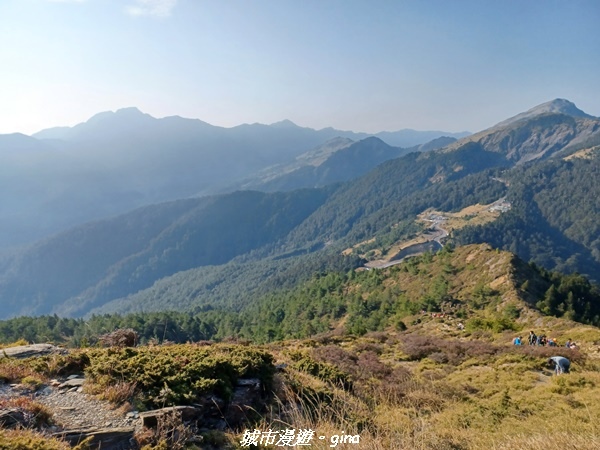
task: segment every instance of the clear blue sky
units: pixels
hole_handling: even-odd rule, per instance
[[[272,123],[286,118],[306,127],[331,127],[371,132],[404,128],[477,131],[538,104],[558,97],[569,99],[589,113],[600,117],[600,0],[405,1],[297,0],[0,0],[0,133],[19,132],[30,133],[52,126],[76,124],[99,112],[133,105],[156,117],[171,115],[198,118],[215,125],[232,126],[242,123]]]

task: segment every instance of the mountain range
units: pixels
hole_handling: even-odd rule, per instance
[[[600,170],[600,120],[578,110],[572,103],[560,99],[542,105],[478,133],[457,140],[445,139],[407,151],[371,137],[354,142],[356,137],[320,135],[321,145],[297,145],[286,164],[265,149],[265,159],[280,164],[246,179],[247,186],[266,191],[239,191],[150,205],[124,214],[74,227],[0,258],[0,301],[3,316],[55,313],[76,316],[98,313],[174,309],[239,308],[267,292],[308,279],[314,272],[352,269],[364,263],[358,255],[342,256],[342,250],[365,242],[382,247],[414,238],[425,228],[416,216],[430,209],[452,212],[505,199],[513,206],[491,222],[469,224],[452,232],[451,240],[459,244],[489,242],[550,269],[580,272],[600,280],[600,192],[597,181]],[[86,127],[46,131],[39,145],[55,145],[51,139],[75,139],[60,151],[73,156],[72,150],[85,148],[79,137]],[[314,139],[314,132],[287,124],[242,127],[247,134],[264,130],[273,140],[282,129],[293,129],[299,139]],[[116,128],[112,134],[95,137],[85,145],[113,142],[110,152],[115,156],[125,148],[119,137],[128,130]],[[128,110],[141,123],[157,120]],[[92,121],[114,119],[116,112]],[[179,137],[181,143],[186,135],[183,125]],[[178,180],[184,190],[186,176]]]
[[[244,178],[275,164],[288,164],[300,155],[329,140],[340,137],[357,141],[367,138],[368,134],[329,129],[315,130],[298,126],[287,120],[270,125],[246,124],[231,128],[216,127],[201,121],[174,116],[157,119],[134,108],[126,108],[113,112],[103,112],[74,127],[60,127],[41,131],[30,137],[20,134],[0,135],[0,250],[26,244],[75,225],[123,213],[144,205],[177,199],[230,191]],[[450,133],[430,131],[401,130],[383,133],[392,145],[413,146]]]

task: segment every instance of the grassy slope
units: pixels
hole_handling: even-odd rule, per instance
[[[595,419],[600,413],[600,376],[600,329],[559,318],[543,316],[531,306],[535,295],[518,289],[524,277],[529,276],[532,284],[544,282],[529,268],[508,252],[498,252],[485,245],[461,247],[449,256],[438,256],[410,271],[390,269],[381,289],[397,287],[413,302],[427,295],[428,287],[437,277],[447,275],[449,296],[459,303],[466,316],[458,319],[455,312],[442,318],[420,313],[403,318],[409,329],[400,333],[391,327],[359,337],[344,335],[345,318],[333,332],[306,340],[287,341],[267,345],[278,361],[290,364],[280,379],[279,397],[294,401],[282,405],[283,416],[265,417],[261,430],[284,428],[281,423],[289,423],[296,428],[312,428],[318,435],[361,434],[361,445],[338,444],[337,448],[392,449],[509,449],[572,448],[591,449],[600,446],[600,429]],[[580,343],[581,349],[516,347],[509,343],[516,334],[527,335],[529,329],[555,337],[562,343],[569,337]],[[563,354],[573,361],[572,374],[556,377],[544,365],[550,354]],[[519,317],[513,320],[514,330],[481,329],[473,324],[505,318],[508,310],[519,311]],[[314,448],[330,448],[331,440],[313,442]],[[458,322],[467,322],[467,330],[458,330]],[[361,290],[357,282],[345,289]]]
[[[360,444],[338,444],[335,448],[356,449],[533,449],[560,448],[592,449],[600,446],[600,428],[596,420],[600,413],[600,329],[561,318],[544,316],[532,306],[547,286],[534,270],[511,255],[483,244],[463,247],[430,257],[420,258],[399,267],[378,272],[380,282],[368,291],[360,286],[371,282],[368,277],[348,279],[341,290],[343,296],[359,291],[367,303],[370,294],[384,295],[388,292],[399,292],[411,302],[420,302],[442,276],[447,282],[443,310],[451,313],[442,318],[420,313],[403,315],[406,331],[400,331],[390,324],[382,330],[359,336],[344,333],[347,316],[333,323],[334,329],[328,333],[301,340],[289,340],[267,344],[260,348],[273,356],[275,363],[289,364],[284,371],[276,375],[271,409],[258,424],[247,424],[264,431],[309,428],[327,439],[313,441],[311,448],[332,448],[331,435],[360,435]],[[562,343],[569,337],[580,343],[580,349],[515,347],[509,343],[517,333],[526,336],[529,329],[555,337]],[[572,374],[556,377],[544,364],[550,354],[563,354],[573,361]],[[223,435],[220,448],[233,448],[243,429]],[[520,289],[525,278],[530,282],[529,290]],[[457,328],[460,321],[468,325],[464,331]],[[504,318],[509,329],[497,326]]]

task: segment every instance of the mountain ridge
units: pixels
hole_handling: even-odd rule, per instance
[[[597,120],[550,113],[543,113],[453,144],[439,150],[410,153],[384,162],[358,178],[317,189],[298,190],[282,193],[234,192],[230,194],[158,204],[118,216],[98,227],[91,225],[76,227],[0,262],[0,295],[8,312],[13,305],[28,306],[21,301],[28,297],[32,311],[79,315],[110,302],[140,293],[162,280],[177,276],[180,283],[194,285],[193,274],[180,275],[200,268],[206,284],[192,289],[185,297],[186,307],[202,307],[215,303],[213,292],[219,285],[220,301],[236,292],[245,299],[249,292],[266,290],[265,280],[277,273],[278,282],[301,281],[313,271],[336,267],[348,269],[357,263],[357,258],[345,260],[339,256],[341,251],[361,242],[372,241],[375,245],[388,246],[422,231],[423,225],[416,222],[416,217],[429,208],[448,212],[459,211],[474,204],[487,205],[506,197],[513,207],[482,229],[466,228],[455,236],[467,243],[496,238],[495,245],[542,262],[546,267],[586,273],[595,278],[600,272],[600,242],[595,237],[599,194],[593,181],[600,159],[593,151],[585,158],[531,159],[529,165],[521,164],[536,143],[535,136],[546,136],[546,142],[539,141],[537,150],[552,143],[555,147],[547,152],[549,157],[562,151],[576,140],[577,134],[564,135],[562,127],[569,125],[598,127]],[[357,161],[365,154],[370,157],[373,149],[363,143],[351,143],[338,141],[342,149],[332,155],[364,146]],[[308,169],[325,169],[330,173],[352,159],[344,156],[343,161],[327,160]],[[387,151],[391,147],[372,136],[366,142]],[[68,281],[82,270],[88,271],[79,284]],[[95,257],[110,252],[111,246],[123,248],[124,253]],[[236,237],[235,229],[244,230],[243,238]],[[154,228],[143,225],[151,216]],[[142,231],[135,237],[136,226]],[[237,270],[238,278],[230,276]]]
[[[513,164],[521,164],[538,159],[548,158],[568,148],[590,140],[595,141],[600,139],[600,119],[589,115],[580,110],[572,103],[566,100],[558,99],[537,106],[527,111],[467,137],[460,139],[446,147],[443,151],[454,151],[462,146],[472,143],[479,143],[484,149],[505,154]]]
[[[494,125],[494,127],[509,125],[520,120],[531,118],[538,115],[550,113],[554,114],[558,113],[568,115],[574,117],[578,117],[591,119],[595,119],[596,117],[589,115],[581,110],[572,102],[568,100],[559,98],[540,104],[526,111],[516,115]]]

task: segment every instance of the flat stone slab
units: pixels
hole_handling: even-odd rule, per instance
[[[87,429],[80,429],[68,430],[53,434],[53,436],[61,438],[67,441],[70,445],[75,446],[91,436],[90,448],[105,450],[131,450],[136,448],[134,440],[134,427],[129,428]]]
[[[19,358],[19,359],[37,356],[41,356],[56,353],[64,354],[68,351],[50,344],[33,344],[31,345],[11,347],[0,350],[0,358],[7,357]]]
[[[57,387],[60,389],[78,387],[82,386],[84,384],[85,380],[84,378],[75,378],[66,381],[62,383]]]

